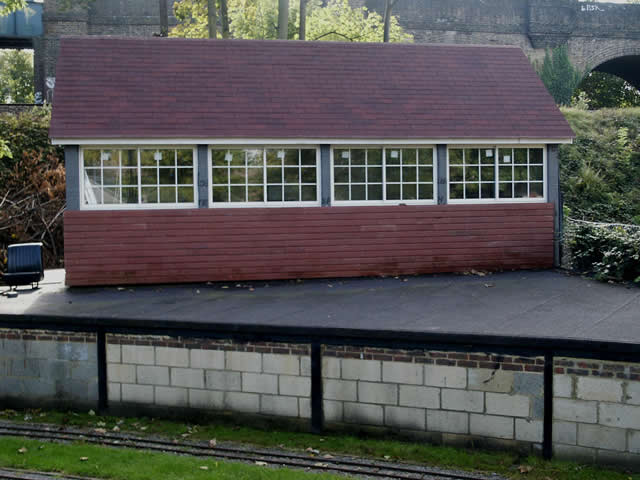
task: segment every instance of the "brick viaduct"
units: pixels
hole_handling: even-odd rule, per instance
[[[582,70],[598,70],[616,74],[640,89],[640,5],[580,2],[576,0],[399,0],[394,8],[394,14],[399,17],[400,24],[413,34],[416,42],[425,43],[499,44],[520,46],[533,61],[543,59],[545,48],[567,44],[572,63]],[[149,36],[159,32],[159,0],[94,0],[89,9],[78,7],[63,12],[53,0],[45,0],[43,16],[44,36],[34,38],[36,90],[45,92],[45,77],[54,77],[59,38],[65,35],[108,35]],[[354,6],[366,6],[371,10],[382,11],[385,0],[350,0]],[[174,0],[168,0],[170,12]],[[170,24],[175,24],[175,18],[170,18]]]

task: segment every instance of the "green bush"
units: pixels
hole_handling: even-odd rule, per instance
[[[567,250],[570,266],[578,271],[595,273],[596,277],[603,280],[626,281],[640,282],[640,227],[630,225],[612,224],[599,224],[568,219],[565,225],[565,246]]]

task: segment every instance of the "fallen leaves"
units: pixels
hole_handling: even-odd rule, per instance
[[[18,449],[18,453],[20,454],[24,454],[29,451],[28,450],[26,447],[20,447],[22,448]]]
[[[209,440],[209,447],[211,448],[215,448],[217,445],[217,441],[214,437],[214,439]]]
[[[520,465],[518,468],[518,469],[521,474],[525,474],[530,473],[533,469],[533,467],[528,465]]]

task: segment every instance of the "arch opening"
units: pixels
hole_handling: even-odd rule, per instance
[[[610,74],[621,78],[639,90],[640,90],[640,54],[638,55],[628,55],[614,58],[600,64],[592,70]]]

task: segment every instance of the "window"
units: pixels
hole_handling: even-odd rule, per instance
[[[544,185],[545,160],[543,148],[529,148],[493,147],[491,148],[449,148],[448,153],[448,189],[450,201],[544,200],[545,196]]]
[[[87,207],[110,206],[123,206],[164,207],[168,205],[195,206],[195,149],[110,149],[82,149],[82,185],[83,205]]]
[[[211,177],[212,193],[211,200],[213,204],[226,204],[281,205],[315,205],[319,204],[318,184],[318,151],[314,148],[232,148],[228,149],[213,149],[211,153]]]
[[[333,150],[333,202],[366,202],[377,203],[434,202],[434,147],[418,148],[403,147],[389,148],[359,148],[337,148]]]

